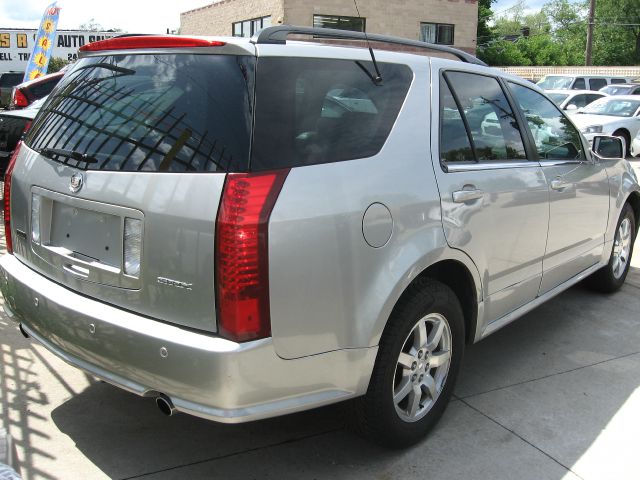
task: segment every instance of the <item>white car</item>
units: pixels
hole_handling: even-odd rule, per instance
[[[631,156],[637,157],[640,156],[640,130],[634,139],[633,139],[631,143],[630,152]]]
[[[607,93],[588,90],[547,90],[546,93],[552,101],[568,114],[572,114],[576,112],[580,109],[601,98],[608,96]]]
[[[595,135],[612,135],[622,137],[625,141],[627,151],[629,151],[631,139],[635,138],[640,130],[640,96],[609,96],[596,101],[579,110],[571,119],[591,144]]]

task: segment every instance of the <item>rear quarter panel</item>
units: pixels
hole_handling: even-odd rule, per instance
[[[389,138],[379,154],[371,158],[296,168],[290,172],[271,216],[269,231],[269,264],[272,335],[277,354],[284,358],[295,358],[339,349],[366,347],[377,344],[394,305],[406,287],[424,268],[450,253],[443,235],[439,197],[429,153],[429,63],[427,59],[413,66],[415,77],[404,105]],[[372,203],[381,203],[387,207],[393,219],[392,236],[384,246],[375,249],[368,245],[363,235],[363,215]]]

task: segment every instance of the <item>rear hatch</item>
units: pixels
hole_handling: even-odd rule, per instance
[[[255,61],[252,47],[248,44],[146,50],[97,52],[80,60],[58,85],[37,116],[26,139],[12,177],[12,222],[14,230],[14,253],[27,264],[49,278],[80,293],[152,318],[210,332],[216,332],[214,276],[214,240],[216,215],[227,171],[246,171],[249,159]]]

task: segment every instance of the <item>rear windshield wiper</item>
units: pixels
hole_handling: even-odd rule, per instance
[[[95,158],[86,154],[75,151],[55,148],[44,148],[40,150],[40,154],[46,155],[50,155],[63,156],[81,162],[88,163],[86,164],[98,163],[98,160]]]

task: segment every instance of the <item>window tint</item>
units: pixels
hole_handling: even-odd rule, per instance
[[[58,84],[62,77],[58,77],[45,81],[36,83],[29,88],[29,96],[33,99],[38,99],[43,97],[47,95],[52,92],[53,88]]]
[[[397,117],[413,77],[412,71],[405,65],[379,63],[383,84],[375,85],[371,77],[374,70],[371,62],[305,58],[282,58],[271,57],[259,59],[256,83],[256,110],[251,165],[252,171],[332,162],[369,157],[378,153],[386,140]]]
[[[248,168],[254,70],[254,57],[215,55],[149,55],[93,56],[83,59],[62,79],[56,92],[43,106],[27,138],[27,145],[53,160],[91,170],[202,172],[221,170],[244,170]],[[81,159],[85,153],[89,161]]]
[[[464,116],[469,129],[476,161],[490,161],[526,159],[526,155],[518,126],[510,106],[497,80],[493,78],[469,73],[455,72],[446,72],[444,77],[454,95],[460,116]],[[443,145],[444,152],[448,150],[447,146]]]
[[[627,83],[625,79],[623,78],[612,78],[611,81],[612,84],[620,84]]]
[[[442,77],[441,81],[440,130],[440,149],[441,161],[447,163],[451,162],[472,161],[476,161],[464,122],[451,91]]]
[[[576,78],[574,83],[572,87],[572,89],[581,90],[586,89],[585,79],[580,77],[578,78]]]
[[[599,78],[591,78],[590,81],[590,89],[593,90],[598,90],[603,87],[607,86],[607,82],[605,79]]]
[[[528,88],[515,84],[510,84],[512,90],[527,119],[540,159],[566,160],[585,159],[579,133],[573,125],[560,111],[556,106],[542,95]]]

